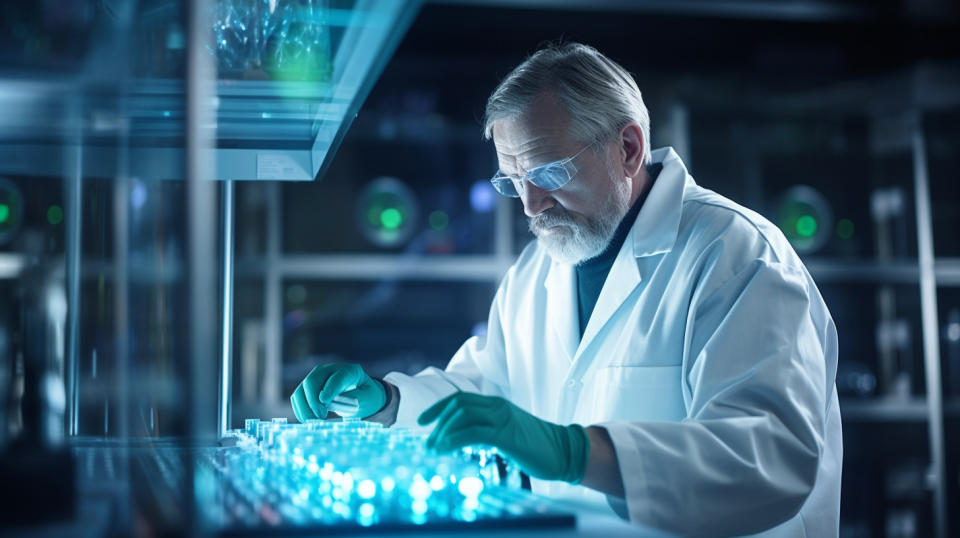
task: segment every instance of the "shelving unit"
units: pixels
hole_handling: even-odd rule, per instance
[[[873,422],[880,423],[903,422],[928,422],[930,413],[930,407],[926,398],[922,397],[912,397],[907,399],[885,398],[867,398],[863,399],[841,398],[840,403],[842,417],[845,422]],[[960,417],[960,398],[955,397],[944,402],[943,407],[944,415],[948,417]]]

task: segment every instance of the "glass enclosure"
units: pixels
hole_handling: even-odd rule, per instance
[[[76,476],[79,490],[100,482],[119,503],[117,528],[130,530],[137,520],[162,533],[196,525],[190,492],[205,494],[190,481],[194,460],[187,458],[166,477],[173,480],[168,507],[156,512],[157,499],[140,498],[141,486],[156,479],[157,457],[150,447],[217,442],[218,420],[229,427],[229,376],[217,375],[232,355],[234,229],[247,230],[233,221],[234,209],[257,203],[234,193],[234,180],[311,181],[324,176],[353,118],[417,11],[418,2],[363,0],[260,0],[58,2],[5,3],[0,10],[0,300],[0,387],[5,403],[0,410],[0,442],[5,480],[17,481],[16,464],[39,453],[46,461],[31,482],[57,481],[62,497],[43,498],[44,514],[32,514],[38,498],[8,503],[2,516],[9,522],[41,517],[51,521],[89,512],[84,495],[75,495],[67,476]],[[241,254],[258,251],[246,236],[236,247]],[[105,525],[112,522],[81,520],[78,524]]]

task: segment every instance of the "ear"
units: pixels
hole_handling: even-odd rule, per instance
[[[632,122],[622,129],[620,134],[621,146],[621,156],[625,175],[632,178],[637,176],[643,168],[644,143],[641,128]]]

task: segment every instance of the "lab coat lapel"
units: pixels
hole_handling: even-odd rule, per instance
[[[579,343],[579,326],[575,276],[573,266],[552,262],[544,285],[547,289],[547,302],[546,309],[548,321],[554,337],[560,344],[560,348],[565,352],[567,360],[572,362]]]
[[[642,279],[638,268],[637,261],[633,254],[632,246],[628,243],[621,249],[610,270],[584,332],[576,354],[577,358],[584,351],[640,283]]]
[[[689,177],[686,168],[672,148],[665,148],[654,151],[652,155],[654,162],[662,162],[663,168],[653,186],[636,220],[607,277],[576,352],[575,361],[579,358],[636,289],[642,280],[640,268],[641,259],[669,252],[676,240],[682,208],[684,189]]]

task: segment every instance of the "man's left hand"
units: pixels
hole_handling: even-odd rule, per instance
[[[464,392],[457,392],[441,400],[423,412],[418,418],[419,425],[426,425],[436,421],[436,425],[426,441],[427,448],[442,452],[454,450],[469,445],[491,445],[502,451],[531,476],[546,480],[561,480],[578,484],[585,474],[590,445],[589,438],[584,428],[577,424],[564,426],[539,419],[503,398]]]

